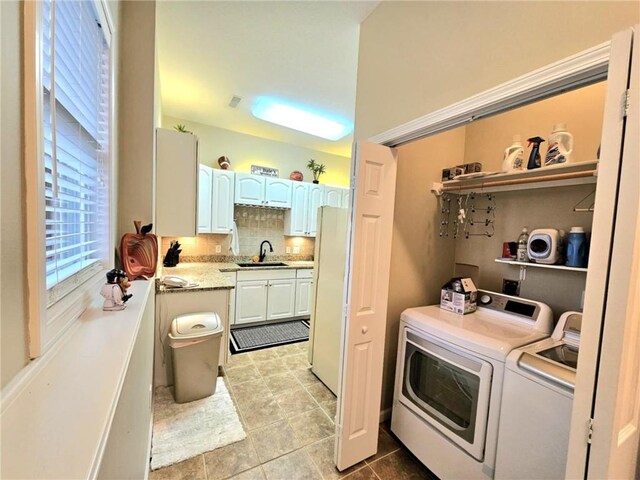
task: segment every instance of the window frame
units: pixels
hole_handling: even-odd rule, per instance
[[[46,267],[45,171],[44,162],[42,58],[40,48],[43,32],[42,5],[40,1],[24,2],[23,78],[24,82],[24,147],[26,206],[26,261],[28,296],[28,349],[30,358],[39,357],[60,340],[90,304],[96,300],[100,285],[104,283],[106,267],[114,264],[115,232],[115,183],[116,177],[115,152],[115,78],[116,52],[114,47],[115,29],[106,0],[88,0],[93,1],[110,50],[109,69],[109,151],[107,157],[109,177],[109,219],[106,257],[102,261],[75,274],[67,280],[74,284],[72,290],[47,308]]]

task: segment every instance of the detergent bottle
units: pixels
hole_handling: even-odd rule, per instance
[[[502,172],[520,171],[524,169],[524,150],[521,141],[521,137],[518,135],[513,135],[513,144],[505,150],[502,165]]]
[[[527,169],[535,169],[541,167],[541,158],[539,150],[540,150],[540,144],[545,141],[545,140],[540,137],[533,137],[528,139],[528,146],[533,145],[529,158],[527,166]]]
[[[554,124],[553,130],[548,142],[548,147],[543,166],[549,166],[570,162],[570,156],[573,151],[573,135],[566,130],[566,125],[563,123]]]

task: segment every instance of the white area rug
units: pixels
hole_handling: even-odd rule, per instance
[[[203,399],[182,404],[176,404],[169,388],[163,387],[157,389],[155,394],[151,469],[155,470],[244,439],[246,436],[234,405],[222,377],[218,377],[215,395]]]

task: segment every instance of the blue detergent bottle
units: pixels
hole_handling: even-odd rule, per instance
[[[582,227],[572,227],[568,236],[566,258],[566,266],[575,267],[586,267],[588,258],[587,253],[588,248],[586,234]]]
[[[541,167],[540,144],[546,140],[540,137],[533,137],[528,139],[528,147],[533,145],[529,158],[527,166],[527,169],[535,169]]]

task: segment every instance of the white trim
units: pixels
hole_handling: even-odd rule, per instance
[[[442,131],[469,123],[471,121],[552,96],[561,92],[606,79],[611,45],[609,41],[544,67],[454,104],[433,112],[369,138],[371,142],[393,147]]]

